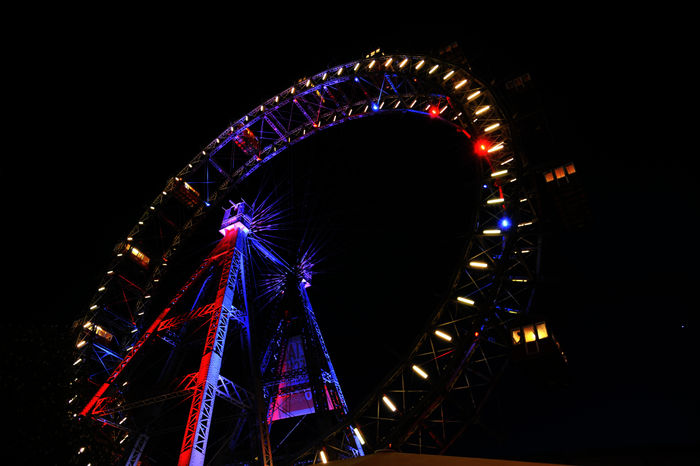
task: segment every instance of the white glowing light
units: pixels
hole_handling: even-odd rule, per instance
[[[412,370],[424,379],[426,379],[428,378],[428,374],[419,367],[415,365],[412,365]]]
[[[457,300],[462,303],[469,305],[474,305],[475,303],[475,301],[471,299],[464,297],[460,297],[462,296],[458,297],[457,296]]]
[[[470,267],[475,268],[487,268],[488,266],[488,264],[484,262],[478,261],[470,261],[469,264]]]
[[[449,335],[439,330],[435,330],[434,333],[435,335],[444,340],[448,341],[452,341],[452,337]]]
[[[364,438],[361,433],[357,427],[356,426],[353,430],[359,441],[362,446],[363,444],[364,446],[365,442]]]
[[[385,395],[383,395],[382,398],[382,400],[387,407],[393,412],[396,412],[397,410],[396,406],[395,406],[389,398]]]
[[[467,79],[463,79],[463,80],[456,84],[454,90],[459,89],[464,86],[467,82],[468,81]]]
[[[447,80],[448,79],[454,74],[454,70],[449,71],[444,77],[443,80]]]

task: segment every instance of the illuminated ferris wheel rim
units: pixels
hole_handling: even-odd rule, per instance
[[[309,77],[302,78],[237,119],[193,157],[154,199],[123,241],[117,244],[114,251],[121,251],[130,240],[137,237],[177,185],[184,182],[190,185],[208,184],[206,200],[200,202],[192,216],[163,253],[164,264],[155,266],[148,289],[166,272],[164,265],[201,219],[205,217],[249,176],[286,149],[317,133],[349,121],[389,113],[409,113],[426,116],[452,126],[472,141],[482,169],[497,179],[513,174],[524,161],[514,149],[508,122],[495,97],[488,87],[466,70],[445,61],[424,55],[400,54],[383,55],[376,51],[364,58],[333,67]],[[229,167],[217,159],[225,147],[237,144],[244,146],[252,133],[258,145],[245,151],[245,157]],[[218,184],[213,185],[208,171],[221,175]],[[359,93],[352,95],[346,92],[348,86]],[[426,88],[421,85],[427,82],[431,84]],[[514,177],[508,182],[518,182]]]
[[[318,132],[339,125],[343,122],[391,112],[412,113],[428,116],[450,124],[470,138],[488,137],[480,141],[479,150],[491,154],[498,152],[506,157],[501,157],[500,162],[514,156],[509,142],[511,138],[506,119],[490,90],[469,72],[447,62],[424,55],[384,54],[353,61],[333,67],[307,78],[300,79],[293,85],[276,94],[235,121],[216,138],[203,148],[177,176],[183,178],[234,140],[265,120],[276,134],[260,151],[232,173],[228,181],[237,184],[284,150]],[[314,114],[301,108],[305,98],[315,94],[320,96],[339,84],[354,81],[361,86],[369,76],[383,74],[395,93],[387,95],[380,90],[377,96],[366,93],[365,98],[355,101],[346,101],[334,107],[321,108]],[[391,80],[391,74],[395,77],[432,78],[443,83],[443,94],[421,95],[416,91],[400,94]],[[306,118],[293,128],[281,128],[273,122],[275,112],[294,103]],[[377,91],[369,85],[364,91]]]
[[[517,270],[538,246],[527,237],[537,219],[531,203],[520,188],[519,174],[524,163],[512,140],[508,120],[490,89],[466,70],[442,60],[423,55],[389,54],[374,52],[364,58],[333,67],[309,77],[302,78],[257,106],[234,122],[197,154],[167,185],[148,207],[125,241],[118,244],[114,251],[124,251],[126,246],[134,245],[140,233],[180,183],[194,186],[206,179],[208,192],[163,253],[164,262],[154,266],[142,297],[136,307],[138,311],[146,306],[168,268],[166,261],[204,218],[219,210],[211,208],[221,203],[249,176],[286,149],[314,134],[347,121],[396,112],[418,114],[449,124],[472,141],[483,183],[473,229],[447,301],[451,305],[476,312],[488,308],[507,315],[527,312],[531,299],[532,270]],[[442,319],[446,312],[443,304],[432,316],[428,325],[418,336],[416,344],[405,359],[382,383],[389,384],[404,370],[411,371],[422,379],[429,379],[430,368],[419,361],[421,343],[433,339],[449,342],[461,337],[455,327],[455,319]],[[517,289],[498,302],[491,297],[491,291],[506,283],[526,291],[522,300]],[[93,324],[98,306],[92,303],[84,326]],[[514,244],[518,245],[518,257],[510,263],[506,262]],[[211,189],[210,172],[218,176],[218,183]],[[225,154],[228,146],[239,153],[239,158]],[[392,406],[385,395],[376,399]],[[106,286],[100,285],[95,303]],[[125,260],[124,254],[119,253],[116,262]],[[136,312],[144,320],[144,312]],[[358,409],[365,409],[369,400]],[[357,409],[353,419],[358,419]]]

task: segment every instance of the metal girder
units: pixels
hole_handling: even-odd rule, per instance
[[[133,447],[129,457],[126,462],[124,466],[139,466],[140,458],[146,445],[148,441],[149,436],[143,433],[138,436],[136,441]]]
[[[247,232],[240,227],[231,231],[222,242],[230,242],[230,252],[225,261],[228,265],[221,276],[215,301],[216,305],[209,319],[209,328],[193,393],[189,417],[185,427],[185,432],[178,462],[179,465],[203,465],[213,413],[215,399],[220,378],[220,371],[229,322],[231,317],[240,324],[247,325],[247,316],[237,311],[233,304],[233,300],[239,275],[242,269],[241,251],[245,251]]]

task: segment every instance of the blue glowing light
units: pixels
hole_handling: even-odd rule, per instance
[[[510,227],[512,224],[511,220],[509,218],[505,217],[501,219],[499,223],[501,228],[505,230],[506,229],[510,228]]]
[[[355,82],[359,82],[359,78],[357,77],[355,77],[354,80]]]
[[[377,111],[379,110],[379,106],[375,103],[372,103],[372,109],[373,111]]]

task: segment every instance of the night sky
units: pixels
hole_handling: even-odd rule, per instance
[[[552,232],[545,244],[542,285],[537,304],[569,358],[567,381],[555,387],[511,389],[500,433],[473,454],[520,459],[572,458],[600,452],[697,447],[697,370],[695,289],[697,280],[696,205],[693,135],[681,115],[692,93],[684,62],[689,44],[681,27],[672,35],[658,26],[675,23],[676,18],[578,13],[545,20],[540,12],[480,23],[465,13],[465,24],[415,16],[390,33],[381,25],[396,18],[364,17],[341,25],[330,16],[305,24],[279,18],[270,23],[258,13],[242,21],[265,26],[239,28],[241,21],[211,12],[204,18],[110,12],[97,14],[89,21],[43,21],[32,26],[41,40],[11,54],[13,83],[7,90],[17,101],[18,132],[7,136],[19,145],[3,168],[5,199],[9,206],[6,268],[14,271],[4,293],[8,299],[22,293],[16,305],[6,300],[6,352],[17,376],[4,379],[11,390],[22,384],[49,394],[56,377],[38,376],[40,364],[73,321],[81,317],[117,242],[128,232],[146,206],[175,173],[232,121],[299,78],[360,57],[379,47],[388,52],[423,53],[457,40],[476,74],[506,79],[530,72],[551,137],[547,158],[538,164],[575,161],[591,214],[584,229]],[[274,176],[302,176],[293,195],[306,200],[311,225],[326,244],[311,296],[347,399],[360,401],[360,374],[381,374],[381,364],[389,367],[423,321],[415,307],[429,308],[450,274],[445,268],[463,240],[459,209],[470,209],[458,174],[468,173],[469,163],[459,158],[460,143],[444,127],[411,117],[365,119],[325,132],[282,154]],[[527,406],[529,421],[518,424],[512,412]],[[353,356],[354,349],[377,355],[376,362]],[[30,405],[26,390],[17,399]],[[26,418],[33,408],[17,413]],[[40,409],[55,409],[48,401]]]

